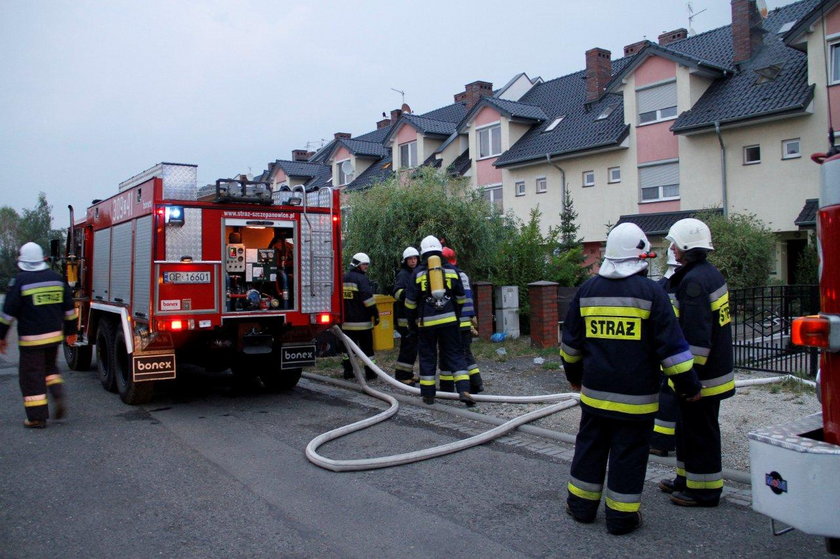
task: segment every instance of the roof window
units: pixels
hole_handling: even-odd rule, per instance
[[[544,132],[549,132],[554,130],[565,117],[565,115],[563,115],[556,118],[545,128]]]

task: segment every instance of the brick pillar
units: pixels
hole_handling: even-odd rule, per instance
[[[528,293],[531,312],[530,321],[530,326],[532,345],[539,348],[558,347],[558,325],[559,319],[557,294],[558,284],[550,281],[539,281],[528,284]]]
[[[478,324],[479,337],[488,341],[494,332],[493,297],[493,283],[482,281],[472,282],[472,290],[474,301],[474,306],[476,313]]]

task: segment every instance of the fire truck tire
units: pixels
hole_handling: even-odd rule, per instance
[[[112,351],[112,337],[110,323],[105,320],[100,321],[97,333],[95,346],[96,350],[97,371],[100,382],[105,389],[110,392],[116,392],[116,387],[113,361],[111,357]]]
[[[113,369],[117,390],[123,402],[130,405],[137,405],[147,403],[153,398],[154,385],[152,381],[136,383],[133,379],[131,357],[128,353],[122,331],[118,328],[113,337],[112,350]]]
[[[290,390],[298,384],[302,374],[302,369],[297,369],[277,370],[271,373],[260,375],[260,379],[266,389],[272,392],[277,392]]]
[[[92,345],[80,346],[70,346],[62,343],[65,360],[70,369],[76,371],[85,371],[89,370],[92,362]]]

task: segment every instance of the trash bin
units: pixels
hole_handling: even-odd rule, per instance
[[[393,306],[395,299],[389,295],[375,294],[374,296],[380,320],[379,325],[375,326],[373,330],[373,346],[375,351],[394,349],[394,319]]]

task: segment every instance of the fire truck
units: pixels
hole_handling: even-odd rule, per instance
[[[119,184],[118,193],[104,200],[95,200],[78,222],[70,206],[70,224],[63,259],[66,278],[72,289],[79,317],[79,341],[73,346],[64,345],[65,358],[71,370],[89,370],[95,354],[99,380],[106,390],[117,392],[127,405],[150,401],[155,383],[175,379],[178,369],[187,363],[218,371],[230,368],[235,375],[257,376],[268,390],[285,390],[296,386],[303,367],[314,365],[317,335],[342,319],[339,193],[328,187],[309,193],[301,186],[273,193],[268,183],[224,178],[198,189],[196,165],[161,163]]]
[[[837,510],[840,499],[840,378],[840,155],[836,151],[828,154],[814,154],[811,159],[821,164],[822,180],[817,217],[820,291],[820,315],[795,318],[790,332],[793,344],[820,348],[820,370],[817,383],[822,411],[789,424],[772,427],[749,433],[750,444],[753,509],[772,518],[774,536],[795,528],[809,534],[826,537],[827,552],[840,555],[840,515]],[[775,520],[788,525],[777,531]]]

